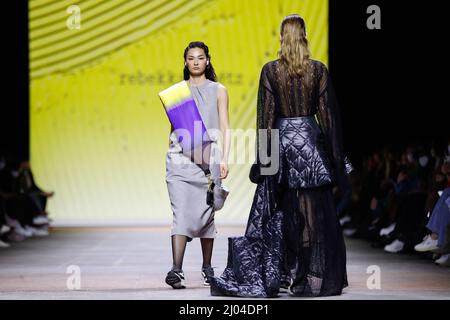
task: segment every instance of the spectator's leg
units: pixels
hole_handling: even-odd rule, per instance
[[[421,226],[423,226],[425,217],[426,217],[425,211],[425,207],[427,195],[426,193],[414,193],[409,195],[408,199],[404,205],[402,214],[403,218],[402,229],[401,231],[402,235],[402,241],[404,241],[407,247],[411,247],[415,244],[421,240]]]
[[[440,197],[437,202],[433,210],[429,221],[426,227],[431,231],[438,235],[438,247],[443,247],[446,237],[447,226],[450,224],[450,210],[448,206],[445,201],[450,195],[450,188],[446,188]]]

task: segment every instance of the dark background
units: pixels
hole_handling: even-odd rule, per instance
[[[344,140],[345,146],[353,161],[358,164],[361,157],[383,146],[389,146],[400,149],[411,143],[436,140],[446,144],[449,134],[448,104],[442,102],[448,91],[446,84],[446,58],[449,54],[443,47],[449,36],[445,34],[445,10],[441,7],[443,2],[435,1],[422,2],[400,1],[360,1],[330,0],[330,71],[339,100],[344,128]],[[2,3],[1,29],[3,44],[3,90],[0,117],[0,151],[14,154],[23,159],[29,158],[29,98],[27,0],[7,0]],[[366,27],[367,7],[374,4],[381,8],[381,30],[370,30]]]
[[[2,96],[0,108],[0,153],[8,153],[24,159],[28,158],[29,152],[29,86],[28,63],[28,24],[27,20],[28,12],[26,0],[8,0],[3,2],[1,7],[2,15],[0,28],[2,45],[2,76],[0,88],[2,88]]]
[[[449,35],[445,35],[445,12],[440,1],[360,1],[330,0],[330,71],[337,93],[343,118],[345,147],[355,160],[386,145],[397,151],[409,144],[435,141],[446,146],[450,134],[448,103],[444,104],[448,50],[443,48]],[[366,27],[367,7],[374,4],[381,8],[381,30],[370,30]]]

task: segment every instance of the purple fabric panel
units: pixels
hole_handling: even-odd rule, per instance
[[[178,105],[166,110],[169,119],[174,129],[177,130],[178,139],[183,149],[188,150],[195,148],[203,143],[202,137],[206,131],[206,129],[196,105],[195,100],[190,99],[185,101],[184,101]],[[210,140],[206,134],[206,140]]]

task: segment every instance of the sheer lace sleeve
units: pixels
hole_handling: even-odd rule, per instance
[[[267,129],[267,141],[266,148],[261,150],[270,156],[270,142],[271,130],[274,126],[275,114],[275,107],[274,94],[270,83],[269,76],[269,66],[267,63],[262,69],[261,73],[260,78],[257,101],[257,126],[256,139],[257,163],[260,164],[259,133],[259,129]]]
[[[327,147],[328,147],[336,181],[335,181],[341,192],[345,192],[348,187],[348,179],[345,170],[345,154],[343,149],[342,132],[342,126],[338,103],[328,70],[325,65],[322,65],[319,76],[319,108],[318,113],[320,125],[324,134]]]

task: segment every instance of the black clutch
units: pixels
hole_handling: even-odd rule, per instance
[[[249,178],[251,182],[256,184],[260,183],[264,180],[264,176],[261,175],[261,169],[259,164],[257,163],[253,163],[250,169]]]

